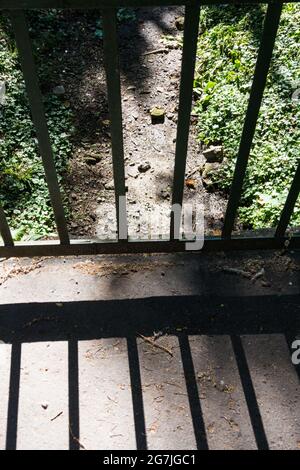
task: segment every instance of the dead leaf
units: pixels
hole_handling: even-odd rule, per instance
[[[186,182],[186,186],[190,189],[196,189],[197,183],[195,179],[189,178],[190,179],[186,179],[185,184]]]

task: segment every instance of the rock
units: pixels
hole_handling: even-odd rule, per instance
[[[220,164],[215,162],[214,163],[210,163],[206,162],[203,166],[201,170],[203,183],[207,190],[211,190],[214,188],[214,184],[212,178],[213,173],[220,167]]]
[[[114,182],[112,179],[111,181],[105,184],[104,185],[105,189],[108,190],[114,190]]]
[[[202,177],[206,177],[214,173],[214,172],[220,168],[220,164],[216,162],[212,163],[206,162],[202,167],[200,171],[201,171]]]
[[[127,175],[133,178],[137,178],[139,174],[138,169],[134,167],[129,167],[127,171]]]
[[[162,189],[160,193],[163,199],[168,200],[170,199],[170,194],[168,190],[164,189]]]
[[[150,110],[150,112],[152,123],[153,124],[162,123],[164,122],[165,114],[165,109],[160,107],[155,107]]]
[[[65,89],[63,85],[58,85],[53,88],[53,94],[58,95],[64,95],[65,93]]]
[[[203,151],[203,154],[208,163],[212,163],[217,162],[221,163],[223,159],[223,147],[221,146],[210,146],[209,148]]]
[[[182,16],[175,18],[175,25],[178,30],[182,31],[184,28],[184,17]]]
[[[95,165],[99,162],[99,158],[98,158],[94,156],[88,156],[86,157],[85,158],[85,163],[88,165]]]
[[[145,162],[145,163],[140,164],[138,167],[139,172],[143,173],[148,171],[151,167],[150,163],[149,162]]]

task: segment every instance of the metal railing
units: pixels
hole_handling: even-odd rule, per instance
[[[260,46],[242,134],[222,233],[221,237],[205,237],[203,250],[256,249],[281,248],[288,242],[291,248],[300,248],[300,236],[295,235],[291,238],[285,234],[300,191],[300,161],[274,236],[232,236],[233,229],[241,196],[244,179],[261,103],[271,60],[283,4],[289,1],[229,0],[83,0],[0,0],[0,9],[9,10],[21,63],[33,121],[35,126],[59,238],[59,241],[42,241],[34,243],[14,243],[3,209],[0,206],[0,231],[4,244],[0,245],[0,257],[17,256],[29,256],[145,252],[172,252],[185,250],[185,240],[180,240],[177,226],[174,220],[174,212],[171,213],[170,228],[170,240],[145,241],[128,239],[127,233],[120,236],[120,213],[126,214],[126,204],[120,207],[119,198],[126,195],[123,141],[120,77],[116,13],[118,7],[173,6],[180,5],[185,6],[185,20],[177,132],[173,186],[172,203],[182,207],[191,112],[193,87],[200,9],[200,5],[215,4],[250,4],[264,3],[268,4]],[[103,17],[104,47],[104,54],[111,128],[113,169],[117,220],[117,232],[118,236],[116,241],[94,241],[70,240],[63,208],[42,99],[37,77],[24,10],[42,8],[68,8],[101,9]]]

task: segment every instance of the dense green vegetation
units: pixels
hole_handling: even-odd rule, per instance
[[[195,82],[196,105],[194,110],[199,117],[197,126],[200,141],[207,145],[221,143],[224,149],[225,159],[219,170],[212,175],[216,189],[229,192],[260,39],[266,6],[228,6],[202,7]],[[240,221],[247,227],[259,228],[274,225],[277,221],[300,156],[300,103],[291,99],[294,91],[300,87],[300,4],[288,4],[284,7],[272,62],[250,157],[239,214]],[[0,202],[6,211],[15,239],[28,238],[32,239],[49,235],[55,230],[54,221],[34,128],[32,123],[21,70],[16,49],[9,22],[5,16],[0,16],[0,81],[6,85],[5,103],[0,105]],[[65,174],[68,170],[68,161],[72,153],[73,116],[65,97],[53,95],[53,86],[57,85],[52,58],[59,55],[63,49],[80,32],[70,28],[70,20],[57,10],[31,12],[28,18],[35,54],[59,180],[63,182]],[[95,39],[102,40],[103,35],[101,18],[96,15],[90,22]],[[131,10],[119,9],[118,21],[132,21],[135,17]],[[293,214],[293,224],[300,224],[300,203]],[[67,199],[63,193],[64,203],[67,211]]]
[[[51,207],[41,159],[39,153],[34,127],[31,120],[24,82],[18,59],[18,55],[7,17],[2,15],[0,25],[0,80],[5,83],[6,89],[5,103],[0,107],[0,202],[6,211],[13,234],[16,240],[26,237],[33,239],[41,237],[53,232],[54,228],[53,212]],[[67,167],[67,162],[71,152],[70,136],[72,129],[71,112],[60,97],[48,90],[44,95],[45,108],[58,176],[60,181]],[[35,50],[41,52],[43,47],[48,47],[51,38],[55,53],[54,40],[50,33],[50,29],[56,21],[56,14],[54,10],[46,15],[41,12],[32,13],[28,20],[34,40]],[[47,73],[47,61],[43,67],[41,60],[37,60],[40,83],[43,87],[49,80]],[[52,35],[56,35],[54,29]],[[37,58],[41,57],[39,53]]]
[[[261,35],[265,10],[265,6],[224,6],[202,8],[195,82],[196,103],[195,111],[199,117],[198,122],[199,140],[206,144],[221,143],[224,149],[225,159],[220,169],[212,175],[216,188],[229,192],[250,89]],[[262,105],[260,112],[245,182],[239,217],[244,227],[260,228],[274,225],[277,221],[300,156],[300,103],[292,100],[292,94],[300,85],[300,4],[286,4],[283,10],[273,58]],[[298,203],[293,216],[293,224],[300,224],[300,206]]]

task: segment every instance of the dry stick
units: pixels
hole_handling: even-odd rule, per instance
[[[172,382],[165,381],[164,383],[168,385],[174,386],[177,387],[182,388],[182,386],[176,383],[172,383]]]
[[[69,429],[72,439],[76,442],[77,442],[81,449],[82,448],[84,450],[86,450],[85,446],[80,442],[80,441],[73,433],[70,423],[69,424]]]
[[[63,411],[60,412],[50,420],[51,422],[55,420],[63,414]]]
[[[149,51],[143,54],[143,56],[147,56],[153,54],[165,52],[168,52],[168,49],[164,48],[159,48],[161,49],[157,49],[150,51]]]
[[[152,143],[151,141],[151,144],[155,151],[158,151],[156,152],[161,153],[161,151],[155,147]]]
[[[238,274],[251,280],[252,274],[246,271],[234,268],[226,267],[224,267],[222,271],[234,274]]]
[[[263,267],[261,270],[259,270],[256,274],[255,273],[251,279],[251,280],[254,284],[255,280],[256,280],[261,277],[265,274],[265,271]]]
[[[186,175],[186,178],[189,178],[193,175],[198,171],[200,171],[200,166],[199,166],[195,168],[190,172]]]
[[[139,333],[137,333],[139,337],[143,339],[144,341],[157,348],[160,349],[168,354],[172,357],[173,357],[173,355],[172,351],[164,346],[160,345],[150,338],[146,337],[143,335]]]
[[[228,418],[225,416],[221,416],[221,418],[225,420],[229,425],[232,429],[234,426],[234,424],[236,424],[233,420]]]
[[[107,398],[112,402],[116,404],[118,404],[118,401],[115,400],[108,395],[107,394]]]

